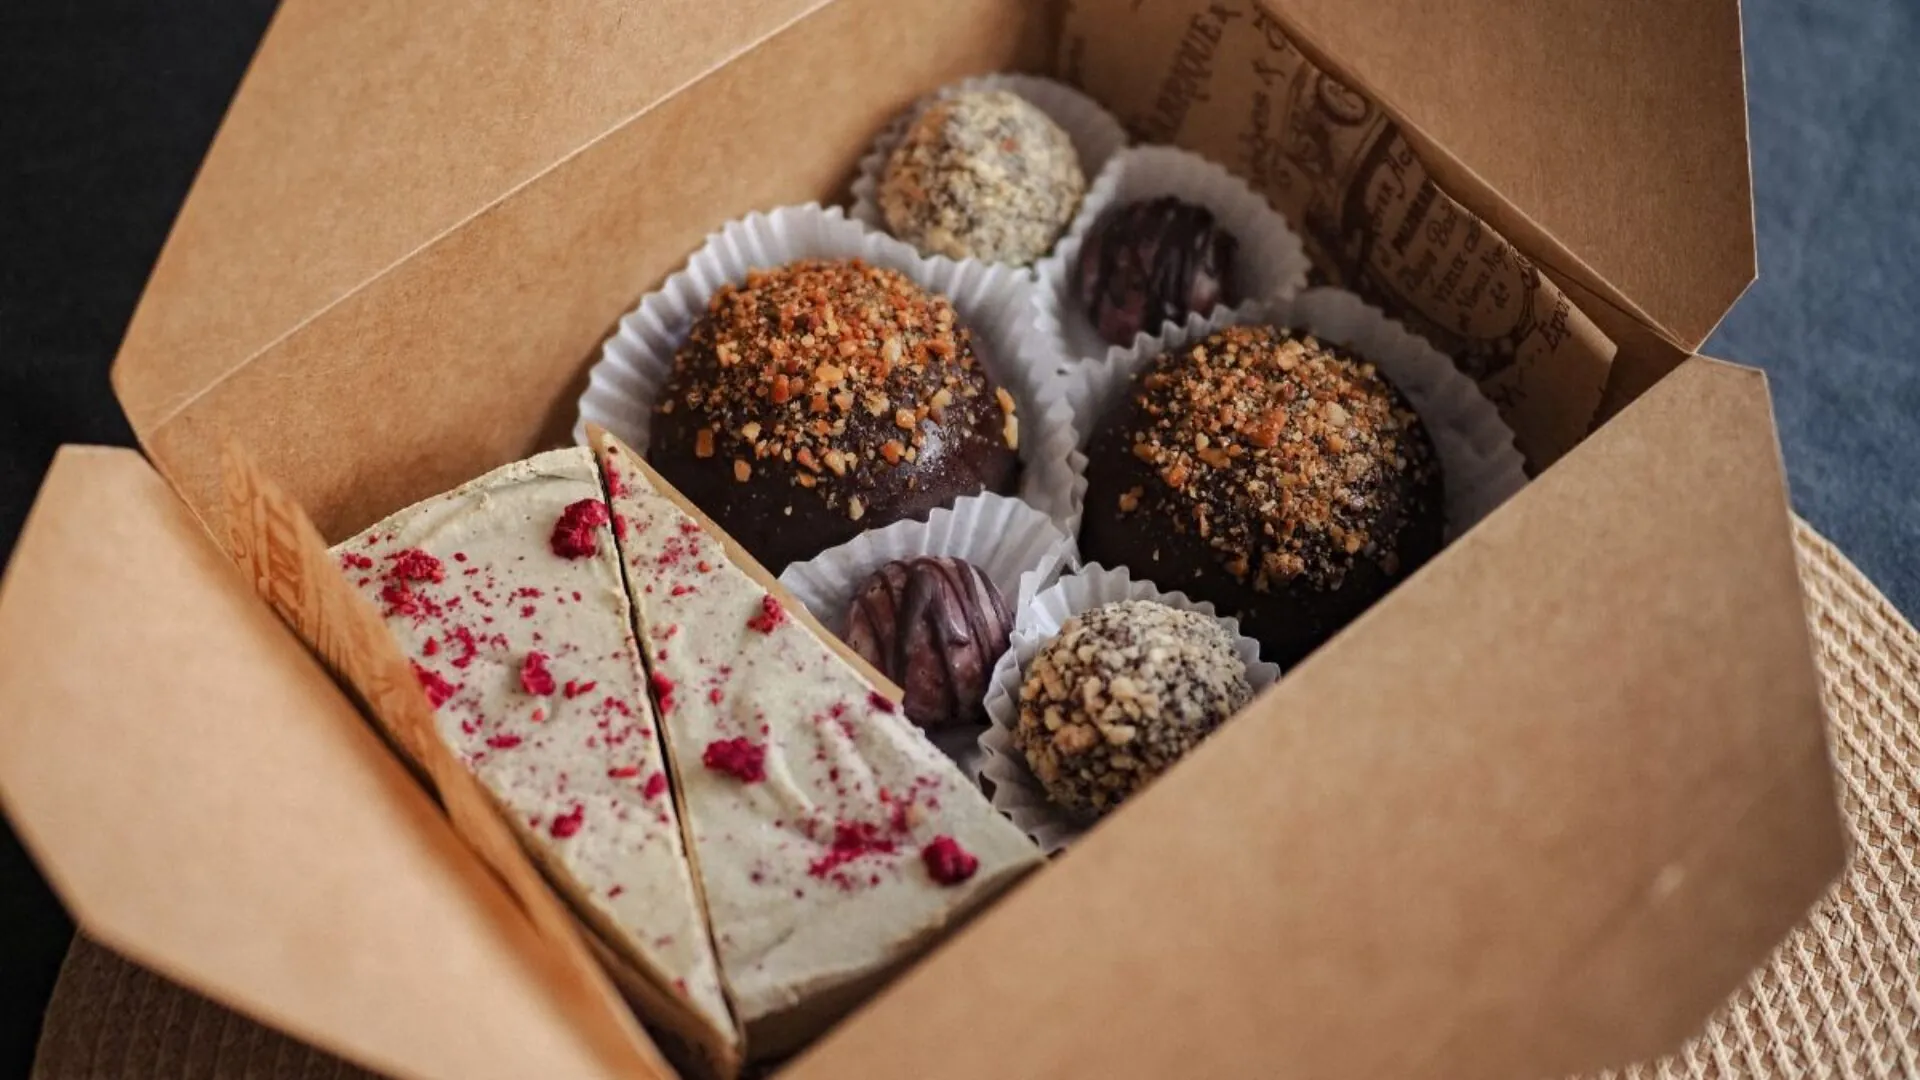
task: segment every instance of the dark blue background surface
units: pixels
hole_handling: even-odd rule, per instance
[[[1771,380],[1794,506],[1863,569],[1911,621],[1920,615],[1920,38],[1920,4],[1905,0],[1747,0],[1745,14],[1751,139],[1761,275],[1703,351],[1766,368]]]
[[[1795,507],[1855,560],[1911,619],[1920,611],[1920,561],[1910,555],[1920,537],[1920,321],[1915,315],[1920,253],[1920,5],[1900,0],[1748,0],[1745,20],[1762,277],[1710,342],[1709,353],[1765,367],[1771,375]],[[273,6],[269,0],[10,0],[0,12],[0,554],[10,546],[54,447],[61,442],[130,442],[106,384],[106,370],[165,232]],[[43,1002],[71,930],[6,830],[0,827],[0,1076],[25,1073]]]

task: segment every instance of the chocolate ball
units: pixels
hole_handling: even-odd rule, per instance
[[[1087,560],[1129,567],[1135,574],[1209,602],[1262,644],[1264,658],[1289,666],[1304,657],[1439,551],[1444,527],[1443,481],[1430,437],[1408,403],[1369,363],[1308,336],[1269,327],[1230,327],[1200,342],[1156,357],[1130,384],[1123,400],[1100,422],[1089,447],[1089,486],[1081,542]]]
[[[1076,300],[1102,338],[1114,345],[1130,345],[1140,331],[1155,332],[1164,322],[1183,322],[1191,312],[1206,315],[1218,304],[1236,304],[1232,267],[1238,244],[1235,237],[1217,226],[1211,211],[1167,196],[1107,210],[1087,233],[1071,270],[1071,286]]]
[[[1163,773],[1252,698],[1244,664],[1235,651],[1233,640],[1217,619],[1150,601],[1121,601],[1100,606],[1069,619],[1029,664],[1021,688],[1014,740],[1051,800],[1075,819],[1090,820],[1105,815]]]
[[[1018,426],[1013,397],[992,383],[976,356],[974,340],[946,298],[929,293],[898,272],[848,261],[806,260],[750,274],[745,284],[720,288],[676,355],[673,372],[657,404],[647,458],[652,465],[772,572],[847,540],[861,531],[917,517],[968,493],[1011,491],[1018,471]]]
[[[879,184],[878,201],[889,232],[926,254],[1025,265],[1043,257],[1067,228],[1087,187],[1071,138],[1047,114],[1018,95],[1003,90],[959,93],[935,101],[918,115],[888,159]]]
[[[1007,648],[1013,619],[1003,596],[991,580],[975,565],[952,557],[921,557],[889,562],[858,586],[847,614],[845,642],[905,691],[904,705],[907,716],[925,729],[985,722],[984,697],[994,665]]]

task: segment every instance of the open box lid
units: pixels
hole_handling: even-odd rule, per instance
[[[164,462],[160,430],[253,357],[539,177],[760,44],[857,5],[809,0],[678,0],[636,6],[623,0],[576,0],[534,8],[482,2],[426,7],[292,0],[281,5],[176,223],[131,325],[113,375],[133,427]],[[1583,284],[1582,302],[1635,306],[1687,351],[1697,347],[1755,272],[1737,0],[1627,0],[1613,4],[1478,0],[1438,7],[1409,0],[1356,4],[1327,0],[1290,0],[1275,7],[1341,59],[1341,66],[1458,159],[1434,162],[1456,195],[1485,217],[1480,180],[1509,203],[1495,223],[1558,273]],[[922,82],[946,70],[937,54],[965,55],[967,40],[999,35],[1023,39],[992,59],[1025,67],[1050,67],[1047,5],[975,4],[968,22],[929,9],[923,34],[905,34],[870,25],[901,19],[894,10],[840,42],[833,66],[886,65],[889,53],[925,54],[939,42]],[[1076,0],[1099,18],[1133,19],[1129,34],[1185,17],[1189,3]],[[816,117],[791,116],[779,131],[835,134]],[[734,104],[779,112],[780,99],[746,93]],[[1245,19],[1253,0],[1211,5]]]

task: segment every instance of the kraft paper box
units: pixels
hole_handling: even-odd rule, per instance
[[[588,941],[465,784],[420,744],[406,764],[361,711],[404,716],[425,701],[391,672],[394,646],[345,607],[314,552],[408,503],[566,438],[586,368],[612,324],[722,222],[751,209],[841,196],[871,135],[919,95],[970,73],[1024,69],[1068,79],[1108,105],[1140,140],[1178,143],[1229,166],[1288,216],[1325,279],[1359,292],[1440,344],[1503,410],[1538,479],[1238,716],[1178,769],[935,951],[781,1072],[789,1076],[1551,1076],[1652,1056],[1687,1036],[1819,893],[1843,859],[1765,382],[1757,372],[1691,355],[1755,270],[1735,0],[1557,2],[848,0],[393,4],[289,0],[279,11],[162,255],[115,366],[115,386],[148,455],[71,447],[56,462],[0,592],[0,803],[84,928],[124,954],[260,1020],[375,1069],[409,1076],[671,1076],[670,1068],[596,964]]]

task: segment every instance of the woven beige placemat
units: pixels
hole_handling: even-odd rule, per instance
[[[1796,535],[1830,721],[1830,740],[1855,849],[1847,873],[1774,955],[1678,1055],[1613,1077],[1648,1078],[1819,1077],[1920,1077],[1920,754],[1920,637],[1850,562],[1809,527],[1799,523]],[[254,1023],[119,958],[85,939],[75,940],[47,1014],[33,1080],[176,1080],[233,1080],[240,1077],[358,1080],[367,1073]]]

